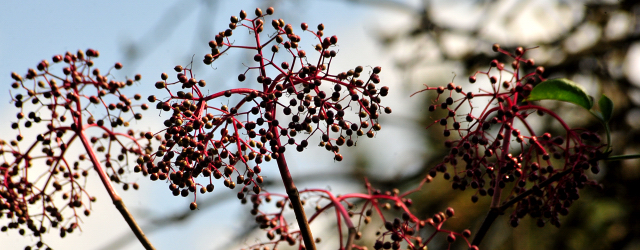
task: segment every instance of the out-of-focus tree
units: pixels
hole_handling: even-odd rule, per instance
[[[405,72],[407,88],[414,89],[420,85],[441,86],[452,71],[464,79],[485,66],[493,59],[502,57],[489,49],[494,42],[511,51],[518,46],[539,47],[529,52],[529,58],[535,58],[537,64],[545,67],[545,78],[567,77],[585,86],[592,95],[606,94],[614,100],[616,108],[611,124],[613,133],[613,154],[637,153],[640,128],[640,83],[637,71],[640,34],[640,3],[633,1],[454,1],[423,1],[420,13],[411,13],[411,23],[392,32],[380,32],[379,41],[396,56],[397,67]],[[481,247],[487,249],[631,249],[639,246],[638,196],[632,191],[638,188],[640,173],[637,159],[623,162],[606,162],[603,172],[596,177],[601,184],[602,189],[590,188],[585,189],[578,204],[573,206],[569,215],[561,219],[562,225],[559,229],[552,227],[537,228],[535,220],[527,218],[515,229],[509,228],[506,217],[495,223]],[[425,217],[443,205],[453,206],[461,214],[455,224],[476,230],[486,213],[480,210],[488,204],[470,204],[467,194],[444,191],[437,195],[426,195],[414,198],[415,204],[423,204]],[[430,130],[427,139],[430,150],[426,156],[422,173],[411,177],[390,180],[378,179],[377,185],[395,186],[420,179],[449,151],[441,146],[442,136],[439,130]],[[558,104],[556,110],[572,124],[595,131],[602,130],[601,125],[586,112],[582,112],[568,105]],[[447,181],[430,184],[432,189],[450,189]],[[429,114],[424,112],[422,124],[432,124]],[[539,124],[540,128],[557,129],[551,125]],[[425,99],[425,111],[428,104],[431,97]]]

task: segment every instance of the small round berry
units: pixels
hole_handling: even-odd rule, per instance
[[[496,76],[492,76],[491,78],[490,76],[490,82],[493,84],[497,83],[497,79],[498,80]]]
[[[122,64],[119,62],[118,62],[114,65],[115,69],[119,69],[118,70],[122,68]]]
[[[196,210],[197,208],[197,203],[196,202],[192,202],[191,204],[190,202],[190,209],[192,210]]]
[[[445,101],[446,101],[447,105],[452,105],[454,101],[452,97],[447,97]]]
[[[453,217],[455,214],[455,212],[453,208],[450,207],[449,206],[445,212],[448,218],[449,217]]]
[[[288,36],[291,41],[291,42],[295,42],[295,35],[293,35],[293,29],[291,25],[289,24],[285,26],[284,29],[287,35],[291,35],[289,36]]]
[[[495,59],[493,59],[490,64],[492,68],[493,67],[497,67],[497,66],[499,62]]]
[[[268,16],[269,15],[273,15],[274,13],[274,8],[272,7],[270,7],[266,10]]]
[[[500,45],[498,43],[494,43],[496,44],[493,44],[492,49],[494,52],[498,52],[500,49]]]
[[[502,85],[503,87],[503,88],[507,89],[510,88],[511,84],[509,81],[504,81]]]
[[[263,16],[263,13],[261,9],[260,8],[256,8],[255,13],[255,15],[259,17]]]
[[[472,202],[475,203],[478,201],[479,197],[477,195],[473,195],[471,198]]]
[[[475,83],[476,81],[476,76],[470,76],[469,79],[470,84],[471,83]]]
[[[445,118],[443,118],[439,121],[440,125],[444,126],[447,125],[447,119]]]
[[[18,74],[16,72],[12,72],[11,75],[12,78],[16,81],[20,82],[22,81],[22,77]]]
[[[276,19],[272,20],[272,25],[275,29],[279,29],[280,27],[280,22],[279,24],[278,20],[274,20]]]
[[[444,137],[448,137],[452,134],[451,133],[450,131],[445,129],[443,133]]]
[[[510,225],[513,227],[517,227],[519,224],[519,220],[518,218],[514,218],[510,220]]]
[[[155,86],[157,89],[161,89],[166,87],[166,85],[164,81],[160,81],[156,82]]]
[[[455,241],[456,239],[455,235],[452,233],[450,233],[447,237],[447,241],[451,243]]]
[[[338,40],[337,35],[336,37],[335,35],[330,38],[330,43],[335,45],[336,44]]]
[[[528,59],[526,62],[527,66],[531,67],[535,65],[535,63],[534,59]]]
[[[591,168],[591,172],[594,174],[598,174],[600,171],[600,169],[598,165],[593,166]]]
[[[471,235],[471,231],[468,229],[464,229],[462,233],[463,237],[469,238]]]

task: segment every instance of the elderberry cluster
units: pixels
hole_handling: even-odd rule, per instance
[[[454,216],[454,208],[448,208],[443,212],[438,212],[434,216],[421,219],[414,215],[411,208],[414,202],[407,196],[421,189],[422,185],[432,180],[428,175],[417,188],[401,193],[397,188],[390,191],[383,191],[373,188],[370,183],[366,182],[367,193],[353,193],[335,196],[330,191],[322,189],[304,189],[301,194],[316,197],[315,204],[315,211],[310,217],[310,223],[323,213],[335,210],[336,215],[340,217],[337,221],[337,232],[341,246],[349,245],[354,249],[366,249],[370,247],[377,249],[399,249],[402,245],[406,245],[408,249],[423,249],[434,239],[437,234],[445,234],[450,248],[456,240],[463,239],[471,250],[478,250],[476,246],[471,245],[468,239],[471,233],[468,229],[461,232],[456,232],[443,228],[446,220]],[[261,229],[265,230],[268,241],[249,246],[245,249],[276,249],[282,244],[294,245],[301,240],[300,232],[289,228],[289,224],[284,214],[287,208],[292,208],[292,204],[286,195],[271,193],[252,194],[250,200],[253,207],[251,213]],[[364,227],[372,223],[379,229],[376,234],[377,238],[373,245],[367,245],[372,242],[361,242]],[[267,211],[266,204],[275,201],[276,211]],[[374,217],[379,217],[383,223],[377,226],[373,221]],[[344,227],[353,236],[344,234]],[[394,219],[391,214],[402,214]],[[315,238],[316,243],[321,243],[320,238]],[[427,233],[432,234],[426,237]]]
[[[146,104],[138,105],[133,102],[142,98],[138,93],[131,99],[119,91],[141,79],[139,75],[125,81],[113,81],[108,70],[105,74],[94,66],[93,59],[99,57],[99,52],[92,49],[53,56],[52,61],[64,65],[60,74],[55,73],[49,61],[43,59],[35,69],[29,69],[24,76],[14,72],[10,75],[14,81],[11,86],[18,94],[12,94],[12,102],[19,111],[16,116],[17,120],[10,126],[18,132],[16,138],[10,141],[0,140],[0,152],[2,159],[0,166],[0,217],[6,224],[1,227],[0,231],[16,230],[22,235],[28,234],[40,239],[34,247],[50,249],[42,240],[43,234],[57,228],[61,237],[77,229],[82,217],[91,215],[91,203],[97,201],[86,188],[88,175],[95,169],[105,183],[112,189],[110,181],[122,185],[123,189],[138,188],[138,184],[121,181],[127,169],[127,157],[142,155],[149,147],[140,143],[147,141],[143,133],[136,135],[132,130],[118,133],[117,128],[128,127],[131,120],[143,118],[140,113],[134,113],[135,109],[148,109]],[[69,147],[73,144],[83,146],[85,150],[78,155]],[[25,136],[35,135],[35,140],[24,142]],[[117,63],[111,68],[120,69],[122,65]],[[104,156],[99,158],[97,152]]]
[[[279,244],[284,243],[292,246],[299,242],[302,242],[302,237],[299,231],[290,229],[286,218],[283,213],[286,207],[292,208],[293,207],[289,200],[286,196],[282,196],[270,194],[252,194],[250,200],[251,204],[254,206],[250,213],[255,216],[255,222],[259,224],[259,228],[266,231],[266,236],[272,242],[266,243],[261,243],[249,249],[254,249],[263,247],[267,245],[272,245],[275,250]],[[260,206],[264,202],[269,203],[273,200],[275,195],[277,200],[275,203],[275,207],[281,212],[273,213],[266,213],[259,210]],[[316,243],[320,243],[320,238],[315,238]],[[303,205],[306,203],[303,199],[302,201]]]
[[[471,231],[466,229],[459,233],[442,228],[447,219],[453,217],[455,213],[453,208],[449,207],[443,212],[438,212],[431,217],[424,220],[419,219],[408,211],[403,212],[401,218],[395,218],[391,221],[385,221],[384,226],[385,232],[378,232],[378,238],[375,242],[373,248],[377,250],[384,249],[400,249],[402,243],[407,241],[408,249],[424,249],[433,239],[436,234],[443,233],[447,235],[446,239],[449,245],[448,249],[451,249],[451,245],[457,240],[457,236],[462,237],[471,250],[477,250],[476,246],[471,245],[468,239],[471,235]],[[434,230],[431,235],[425,239],[419,232],[429,227]],[[369,223],[372,210],[370,209],[366,211],[364,223]],[[393,207],[400,209],[411,206],[405,203],[405,207],[397,204]],[[382,208],[390,209],[390,205],[387,203]]]
[[[485,72],[479,71],[469,78],[470,83],[475,83],[478,76],[486,75],[490,84],[490,89],[483,89],[478,93],[463,91],[461,86],[450,83],[444,87],[428,87],[424,90],[436,91],[437,97],[428,111],[443,110],[446,115],[433,123],[444,127],[444,136],[450,138],[444,144],[450,151],[443,161],[430,171],[430,176],[435,177],[439,171],[445,179],[452,180],[452,189],[464,190],[470,188],[476,190],[471,198],[473,202],[477,202],[480,196],[492,196],[492,207],[517,205],[512,215],[511,226],[517,226],[520,218],[528,214],[535,218],[539,218],[538,225],[542,226],[548,221],[559,227],[558,215],[566,215],[573,201],[579,199],[579,189],[596,182],[589,181],[585,172],[590,169],[594,174],[599,172],[598,161],[603,144],[595,133],[581,129],[571,128],[554,112],[533,102],[526,101],[534,86],[543,80],[544,67],[538,67],[530,73],[524,73],[525,69],[534,67],[534,60],[523,58],[527,49],[517,48],[514,55],[495,44],[492,49],[513,59],[510,70],[500,61],[492,59],[489,69]],[[530,114],[549,115],[561,125],[564,131],[555,136],[548,132],[540,134],[529,124]],[[478,98],[486,99],[480,112],[474,112]]]
[[[190,67],[175,66],[177,80],[171,81],[168,74],[163,73],[155,86],[169,92],[169,98],[148,97],[149,102],[156,102],[156,108],[170,113],[171,117],[164,121],[166,129],[158,133],[163,139],[155,152],[140,158],[137,170],[149,173],[152,180],[171,180],[170,188],[174,195],[187,196],[199,189],[201,193],[214,190],[212,178],[224,180],[224,185],[232,189],[239,185],[243,185],[237,197],[242,200],[248,192],[260,193],[262,180],[260,163],[276,159],[280,164],[284,161],[283,154],[289,145],[302,153],[309,145],[309,140],[313,135],[321,138],[320,145],[333,153],[335,160],[340,161],[343,157],[339,152],[341,146],[354,146],[360,136],[374,137],[377,131],[381,129],[378,119],[382,112],[391,113],[391,109],[381,105],[381,97],[388,95],[388,87],[379,87],[381,67],[369,69],[359,66],[345,72],[330,73],[331,63],[338,53],[332,49],[337,43],[337,36],[324,36],[324,24],[317,25],[317,31],[311,31],[306,23],[301,24],[302,31],[311,35],[318,43],[315,47],[317,59],[310,58],[312,53],[308,53],[300,47],[301,37],[294,32],[293,26],[280,19],[271,20],[272,29],[266,37],[265,19],[275,11],[269,7],[264,14],[260,8],[255,10],[256,18],[250,19],[245,11],[241,11],[239,17],[230,17],[229,29],[218,33],[210,43],[211,53],[204,56],[203,63],[211,65],[230,49],[247,49],[255,51],[254,62],[237,78],[240,83],[239,87],[205,95],[206,81],[196,78]],[[248,29],[255,44],[249,45],[239,45],[232,42],[231,37],[236,29]],[[252,81],[246,77],[248,71],[257,71],[258,77]],[[195,179],[200,176],[208,178],[208,183],[201,184]],[[195,200],[190,208],[197,209]],[[230,102],[234,104],[219,105]]]

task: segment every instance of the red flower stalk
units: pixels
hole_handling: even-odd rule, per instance
[[[515,227],[519,224],[519,219],[528,214],[534,218],[538,218],[538,225],[542,227],[548,222],[556,226],[560,226],[559,215],[566,215],[571,204],[579,198],[579,189],[596,182],[588,180],[585,171],[589,169],[594,173],[599,173],[598,161],[601,157],[600,149],[604,146],[595,133],[581,129],[570,128],[556,113],[526,99],[535,85],[543,80],[544,67],[538,67],[531,73],[520,73],[525,68],[534,67],[534,60],[524,58],[524,54],[529,49],[517,48],[514,54],[502,49],[496,43],[492,49],[513,59],[511,66],[513,70],[506,69],[505,64],[494,59],[486,72],[479,71],[469,78],[470,83],[477,82],[477,76],[485,75],[490,83],[490,90],[481,89],[479,93],[463,92],[462,87],[451,83],[444,87],[428,87],[424,90],[437,91],[437,98],[429,108],[430,112],[440,109],[446,112],[446,116],[433,122],[444,127],[444,136],[455,138],[444,142],[451,152],[443,161],[431,170],[430,176],[435,177],[440,171],[444,178],[452,181],[452,188],[462,190],[469,188],[476,190],[471,201],[476,202],[480,196],[492,196],[491,210],[490,214],[475,238],[473,244],[478,245],[496,216],[512,205],[516,206],[511,216],[510,224]],[[532,114],[548,115],[561,124],[564,134],[554,136],[550,133],[537,134],[528,121]],[[474,103],[479,98],[488,99],[486,106],[479,112],[474,113]]]
[[[61,237],[80,228],[81,216],[90,216],[92,203],[97,199],[86,189],[86,176],[93,171],[97,173],[115,205],[146,249],[154,249],[112,186],[112,182],[121,185],[126,190],[131,186],[136,190],[139,184],[123,182],[123,175],[128,169],[127,159],[132,156],[139,156],[149,149],[143,142],[149,143],[151,133],[137,135],[131,130],[120,132],[120,127],[128,127],[131,120],[143,118],[140,113],[134,113],[134,109],[148,109],[146,104],[136,105],[133,100],[121,93],[122,89],[141,79],[139,75],[124,82],[110,80],[109,71],[105,74],[93,66],[93,60],[100,54],[89,48],[86,53],[82,51],[53,56],[53,62],[65,64],[61,76],[53,72],[48,61],[43,59],[37,66],[37,70],[32,69],[23,77],[14,72],[11,77],[16,81],[11,86],[27,93],[12,95],[12,101],[20,111],[17,115],[18,121],[11,126],[20,133],[9,143],[0,140],[0,152],[4,159],[0,166],[0,216],[5,214],[9,222],[1,230],[17,230],[22,236],[29,230],[32,235],[41,239],[35,246],[41,248],[46,245],[42,241],[43,234],[59,227]],[[84,151],[77,159],[71,159],[69,154],[74,143],[81,144]],[[36,139],[25,146],[20,145],[25,135],[35,135]],[[117,62],[113,68],[119,69],[123,66]],[[133,99],[138,100],[142,97],[136,94]],[[89,136],[96,133],[103,135],[96,137]]]
[[[478,249],[469,242],[470,230],[465,230],[460,233],[442,228],[445,221],[456,214],[452,208],[447,208],[445,212],[435,213],[433,217],[421,219],[414,215],[410,208],[414,202],[408,196],[422,188],[423,184],[432,180],[428,175],[417,188],[402,193],[397,189],[383,192],[374,188],[366,181],[367,193],[355,193],[336,196],[326,189],[306,189],[299,192],[315,198],[316,210],[309,219],[309,223],[313,222],[321,214],[333,208],[337,219],[337,231],[340,241],[340,249],[367,249],[367,246],[356,244],[355,240],[362,239],[362,229],[368,224],[372,223],[372,217],[377,216],[383,221],[383,230],[379,231],[378,237],[373,246],[374,249],[399,249],[402,243],[406,242],[409,249],[423,249],[434,239],[437,234],[446,234],[450,249],[457,236],[461,237],[471,249]],[[286,195],[264,192],[250,196],[253,207],[252,214],[256,215],[255,219],[261,229],[266,230],[266,235],[270,242],[256,244],[248,247],[252,249],[260,247],[269,246],[275,249],[281,244],[294,245],[300,233],[288,229],[288,224],[283,214],[288,203]],[[269,212],[259,209],[265,202],[270,203],[273,199],[277,199],[275,205],[278,210],[277,212]],[[427,231],[432,229],[433,231],[428,238],[423,238],[421,231]],[[343,225],[348,229],[347,239],[343,234]],[[398,217],[390,218],[390,213],[402,214]]]
[[[231,16],[228,29],[216,35],[214,40],[210,41],[211,53],[204,56],[203,62],[208,65],[213,63],[230,49],[255,50],[254,61],[237,79],[246,86],[207,94],[203,90],[206,84],[204,80],[196,79],[191,67],[175,66],[177,81],[168,81],[168,74],[163,73],[155,87],[168,90],[169,98],[148,97],[150,102],[157,102],[156,108],[173,113],[164,123],[166,129],[157,134],[164,138],[156,152],[145,156],[139,162],[139,169],[153,180],[170,180],[170,189],[175,196],[195,194],[191,209],[197,209],[197,189],[202,193],[214,190],[213,179],[222,179],[225,186],[231,189],[242,184],[237,198],[245,200],[248,192],[261,193],[261,163],[276,159],[281,176],[301,230],[299,239],[303,239],[306,249],[316,249],[298,191],[290,174],[284,152],[290,146],[301,152],[307,147],[312,136],[321,136],[320,145],[332,152],[335,160],[340,161],[344,158],[339,152],[341,146],[354,146],[360,136],[373,137],[381,127],[377,121],[381,112],[390,113],[391,109],[380,104],[382,97],[387,95],[388,87],[378,88],[380,67],[375,67],[367,71],[361,66],[345,72],[331,73],[331,63],[338,53],[332,49],[338,41],[337,36],[324,36],[324,25],[319,24],[316,31],[311,31],[306,23],[301,24],[302,30],[318,42],[313,53],[308,53],[299,46],[301,37],[295,33],[293,26],[280,19],[271,20],[272,27],[265,28],[266,17],[273,14],[273,8],[268,8],[265,13],[260,9],[255,10],[255,18],[249,19],[245,11],[241,11],[239,17]],[[250,45],[235,45],[230,38],[237,28],[247,29],[252,36]],[[258,77],[253,82],[247,79],[248,71],[257,71]],[[199,176],[205,177],[204,183],[199,182]],[[315,53],[318,59],[310,58]],[[180,87],[181,91],[171,90]],[[230,102],[234,104],[218,105]]]

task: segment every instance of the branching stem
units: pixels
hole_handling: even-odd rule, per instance
[[[135,220],[133,216],[126,207],[121,197],[117,193],[111,184],[110,180],[107,174],[104,170],[85,134],[81,130],[78,134],[87,153],[93,165],[95,170],[98,174],[105,188],[109,194],[114,204],[140,242],[146,250],[154,250],[155,248],[151,243]]]

